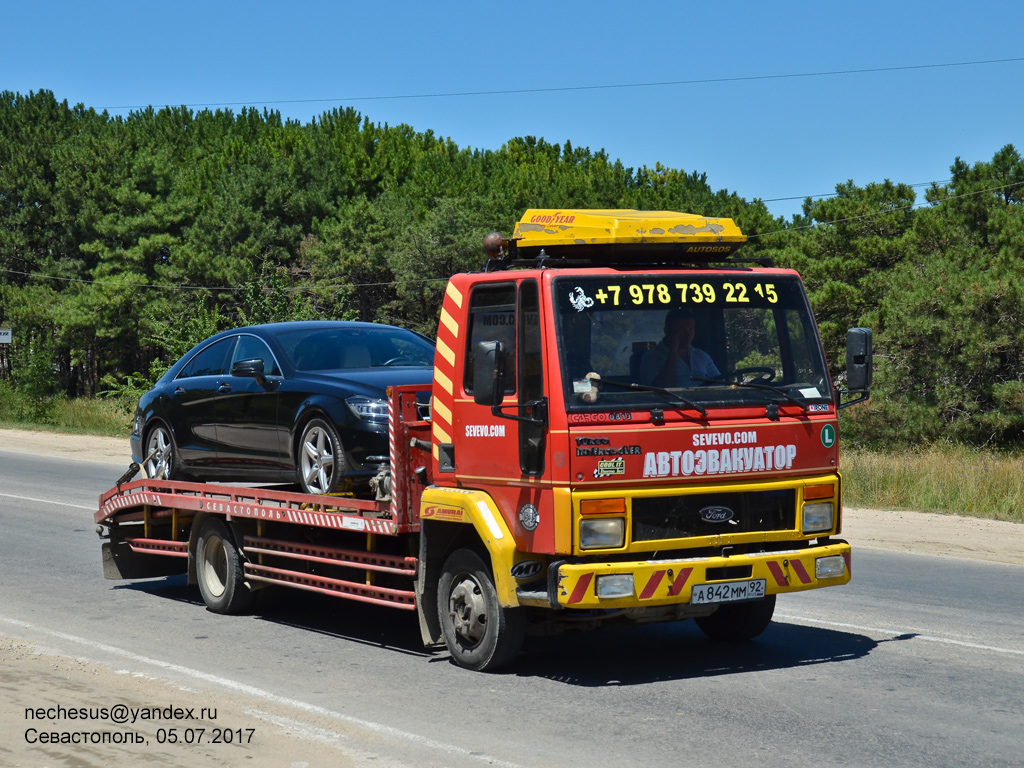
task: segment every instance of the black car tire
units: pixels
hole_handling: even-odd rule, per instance
[[[336,491],[340,480],[348,470],[342,444],[335,427],[326,419],[314,418],[306,424],[297,447],[296,464],[300,485],[305,493],[317,495],[329,494]]]
[[[145,438],[142,444],[143,448],[143,466],[146,476],[151,479],[166,480],[182,479],[178,454],[178,449],[170,429],[162,422],[156,422],[147,429]]]

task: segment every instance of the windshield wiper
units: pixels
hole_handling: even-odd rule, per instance
[[[687,399],[681,395],[668,389],[654,386],[632,383],[621,382],[604,379],[598,379],[593,383],[608,384],[629,390],[653,392],[678,401],[690,408],[695,410],[703,417],[707,417],[707,412],[704,407]]]
[[[692,380],[715,384],[722,384],[728,386],[733,386],[739,388],[749,388],[771,392],[800,407],[803,413],[807,413],[808,411],[806,402],[797,399],[791,395],[777,388],[767,384],[761,384],[750,382],[740,382],[728,381],[721,379],[713,379],[696,376],[691,376]]]

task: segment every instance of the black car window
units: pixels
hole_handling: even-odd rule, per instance
[[[251,335],[241,335],[232,358],[232,367],[237,361],[260,359],[264,362],[264,375],[280,375],[281,371],[272,352],[263,340]]]
[[[351,328],[305,329],[281,333],[276,337],[297,370],[316,371],[358,369],[382,365],[431,366],[433,362],[434,348],[431,342],[407,330],[391,328],[355,327]]]
[[[219,375],[225,372],[227,365],[227,361],[237,340],[238,336],[231,336],[211,344],[200,351],[183,367],[176,378],[187,378],[200,376]]]

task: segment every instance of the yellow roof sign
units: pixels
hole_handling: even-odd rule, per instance
[[[521,249],[536,246],[617,244],[730,243],[734,248],[748,239],[730,218],[717,218],[667,211],[556,209],[529,209],[517,224],[513,236]]]

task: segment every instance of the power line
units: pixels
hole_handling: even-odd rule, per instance
[[[633,83],[491,90],[442,92],[413,94],[356,96],[328,98],[274,100],[256,100],[248,102],[219,102],[182,105],[193,108],[322,103],[422,99],[507,95],[643,88],[730,83],[834,76],[961,67],[1022,62],[1024,57],[957,62],[925,64],[810,72],[695,79]],[[117,106],[97,107],[101,110],[143,109],[153,105],[121,105]]]
[[[773,198],[769,199],[759,198],[760,202],[774,202],[796,200],[802,200],[809,197],[813,199],[823,199],[837,196],[840,193],[834,192],[824,194],[795,196],[789,197]],[[949,183],[953,179],[947,179],[940,181],[932,181],[905,185],[913,188],[927,186],[934,184],[944,185]]]

